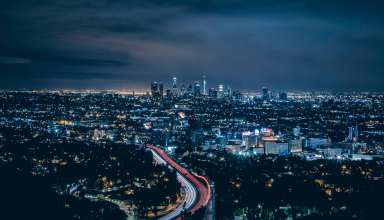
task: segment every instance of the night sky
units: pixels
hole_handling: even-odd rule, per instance
[[[344,91],[359,90],[384,91],[384,5],[384,1],[364,0],[205,0],[30,0],[0,0],[0,88],[144,88],[148,88],[151,81],[162,81],[169,84],[172,76],[177,76],[181,82],[200,80],[204,73],[207,77],[209,88],[218,83],[230,84],[233,88],[245,90],[259,90],[261,86],[287,90],[331,90]]]

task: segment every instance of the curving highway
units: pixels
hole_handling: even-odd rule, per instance
[[[188,210],[194,203],[196,199],[197,193],[197,192],[193,185],[182,175],[178,172],[177,173],[177,180],[180,182],[184,192],[185,196],[183,199],[182,203],[175,209],[173,211],[162,217],[158,220],[164,220],[173,219],[177,218],[181,214],[183,210]],[[154,159],[158,164],[162,164],[167,165],[167,162],[162,158],[154,151],[151,149]]]
[[[151,151],[154,156],[154,160],[158,163],[162,164],[166,164],[171,167],[177,171],[177,179],[181,184],[183,188],[185,196],[182,203],[172,211],[166,215],[160,218],[160,220],[169,220],[173,219],[180,220],[184,211],[191,214],[195,213],[196,211],[205,206],[206,206],[210,199],[211,195],[210,187],[209,183],[206,178],[201,176],[195,175],[191,173],[186,169],[178,164],[172,159],[161,149],[152,145],[148,145],[148,147]]]

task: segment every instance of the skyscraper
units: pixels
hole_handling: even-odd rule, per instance
[[[206,77],[207,76],[203,75],[203,95],[207,95],[206,87],[207,81],[206,82]]]
[[[172,87],[173,89],[177,88],[177,78],[175,77],[173,77],[172,82]]]
[[[187,90],[185,84],[182,84],[180,89],[180,93],[182,96],[186,94],[187,92]]]
[[[226,86],[225,96],[231,98],[232,96],[232,90],[230,86]]]
[[[279,99],[282,100],[286,101],[287,99],[287,93],[285,92],[280,92],[279,95]]]
[[[160,82],[158,86],[159,90],[158,90],[160,98],[162,98],[164,95],[164,86],[162,82]]]
[[[217,90],[213,88],[209,89],[209,95],[208,93],[209,97],[213,98],[217,98]]]
[[[224,85],[220,84],[218,87],[218,98],[223,98],[224,96]]]
[[[159,90],[159,86],[157,82],[155,81],[151,83],[151,93],[152,97],[156,98],[160,95]]]
[[[173,77],[172,82],[172,94],[173,96],[177,96],[178,95],[177,82],[177,78],[175,77]]]
[[[268,100],[269,98],[269,91],[267,87],[263,87],[262,90],[262,99],[264,100]]]
[[[189,84],[187,88],[187,93],[188,95],[192,95],[193,93],[193,88],[191,84]]]
[[[358,133],[358,126],[351,126],[348,128],[348,132],[347,141],[356,142],[357,142],[359,134]]]
[[[196,96],[200,96],[201,95],[201,91],[200,82],[199,81],[195,81],[194,86],[194,95]]]

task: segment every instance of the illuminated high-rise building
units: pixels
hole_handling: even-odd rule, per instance
[[[183,84],[182,84],[180,89],[180,93],[181,95],[185,95],[187,92],[186,86]]]
[[[172,82],[172,88],[175,88],[173,89],[177,88],[177,78],[175,77],[173,77]]]
[[[255,133],[248,131],[247,132],[243,132],[242,135],[242,145],[246,147],[247,148],[255,147],[257,143],[257,138],[259,137],[255,135]]]
[[[279,95],[279,99],[282,100],[286,101],[288,99],[287,94],[286,92],[280,92]]]
[[[267,100],[270,99],[269,89],[267,87],[263,87],[262,90],[262,98],[263,100]]]
[[[187,88],[187,93],[188,95],[192,95],[193,93],[193,88],[191,84],[189,84]]]
[[[218,95],[217,93],[218,98],[223,98],[224,96],[224,85],[220,84],[218,87],[218,93],[217,91]]]
[[[357,142],[359,134],[358,131],[358,127],[356,126],[352,126],[348,128],[348,134],[347,141],[356,142]]]
[[[153,97],[157,96],[158,92],[159,87],[158,89],[158,83],[155,81],[151,83],[151,94]]]
[[[213,88],[210,88],[208,94],[209,92],[208,96],[212,98],[217,98],[218,94],[217,96],[217,90]]]
[[[172,82],[172,93],[175,97],[176,96],[178,95],[177,82],[177,78],[175,77],[173,77]]]
[[[199,81],[195,81],[194,86],[194,95],[197,96],[201,95],[201,91],[200,82]]]
[[[264,151],[265,149],[265,154],[270,155],[288,155],[289,153],[289,147],[288,143],[274,142],[265,142]]]
[[[289,148],[289,152],[292,153],[298,153],[302,152],[303,148],[303,139],[300,138],[298,139],[289,140],[288,144]]]
[[[159,96],[162,98],[164,95],[164,86],[162,82],[160,82],[158,86],[159,87],[159,91],[157,92],[159,92]]]
[[[203,95],[207,95],[206,86],[207,84],[206,77],[207,76],[203,75]]]
[[[239,101],[239,99],[240,101],[242,96],[240,91],[239,90],[235,90],[234,92],[233,90],[232,96],[233,100]]]
[[[232,97],[232,91],[231,87],[227,86],[226,85],[225,96],[228,97]]]
[[[163,92],[163,90],[164,88],[162,83],[159,83],[155,81],[151,83],[151,93],[152,97],[157,98],[161,98],[163,95],[164,90]]]
[[[165,96],[168,98],[171,98],[172,96],[172,91],[169,89],[168,88],[165,92]]]

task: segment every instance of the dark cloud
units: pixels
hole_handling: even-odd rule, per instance
[[[207,75],[211,86],[215,83],[230,83],[233,87],[243,89],[257,89],[263,85],[279,89],[381,90],[384,82],[384,18],[382,1],[342,0],[204,0],[133,0],[129,1],[91,0],[0,0],[0,67],[1,87],[139,87],[147,86],[151,80],[159,80],[168,81],[173,74],[185,81],[199,79],[203,73]]]
[[[21,64],[27,64],[31,62],[31,60],[25,58],[15,57],[0,56],[0,64],[8,64],[12,65]]]
[[[6,51],[0,52],[0,64],[20,64],[41,63],[48,63],[57,65],[78,66],[114,66],[116,67],[121,66],[128,65],[128,63],[123,61],[117,60],[99,59],[95,58],[83,57],[76,57],[78,56],[69,54],[65,55],[58,52],[49,51],[44,53],[45,52],[25,51],[11,51],[13,52]],[[7,55],[9,56],[1,56],[1,54]],[[10,54],[13,57],[9,57]]]

